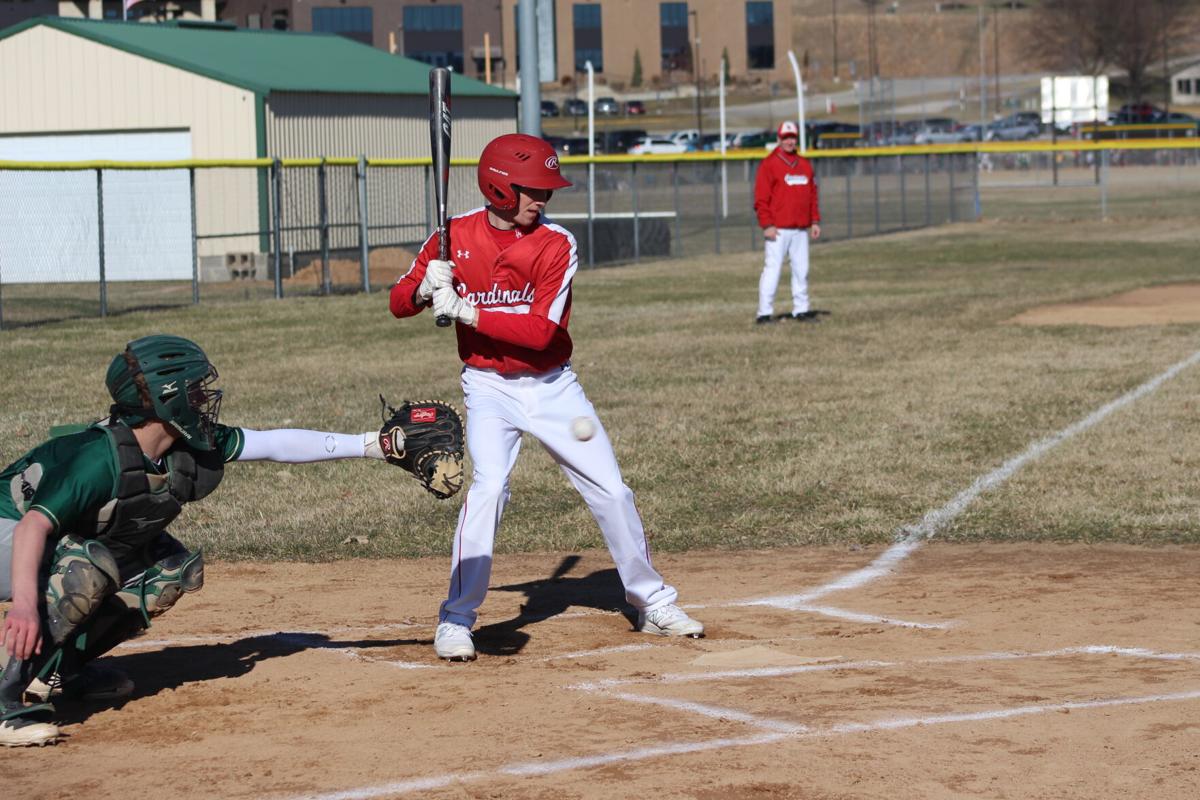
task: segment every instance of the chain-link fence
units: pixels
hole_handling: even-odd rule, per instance
[[[132,168],[0,164],[0,326],[13,327],[66,318],[208,302],[382,290],[403,274],[433,227],[431,169],[417,160],[317,159],[285,161],[205,162]],[[960,146],[861,149],[813,152],[825,239],[842,239],[1002,215],[1021,207],[1021,192],[1050,187],[1064,192],[1064,206],[1103,215],[1120,206],[1124,197],[1178,183],[1182,193],[1196,190],[1198,149],[1180,141],[1170,148],[1132,148],[1113,142],[1074,151]],[[581,267],[758,250],[763,244],[753,209],[753,185],[760,156],[734,156],[566,158],[562,170],[573,186],[555,193],[549,216],[576,235]],[[479,205],[474,164],[463,160],[451,167],[450,212],[461,213]]]

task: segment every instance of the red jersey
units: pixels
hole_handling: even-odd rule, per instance
[[[496,370],[501,373],[543,372],[567,363],[573,350],[567,328],[571,306],[571,283],[578,265],[576,241],[570,232],[544,217],[530,228],[503,232],[492,227],[483,208],[452,218],[449,226],[451,259],[455,264],[455,289],[479,311],[476,329],[456,322],[459,357],[469,366]],[[439,254],[436,233],[427,240],[408,271],[390,290],[390,311],[398,318],[413,316],[426,307],[413,304],[413,294],[424,276],[427,264]]]
[[[807,228],[820,221],[818,201],[818,190],[810,161],[797,153],[789,155],[777,148],[760,163],[755,183],[755,209],[760,227],[795,228]]]

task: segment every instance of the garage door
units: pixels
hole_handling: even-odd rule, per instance
[[[86,282],[99,280],[98,182],[95,170],[42,172],[0,171],[0,283]],[[107,281],[192,279],[191,206],[187,170],[151,171],[104,170],[102,175],[105,270]],[[0,161],[156,161],[190,159],[192,150],[189,130],[0,136]]]

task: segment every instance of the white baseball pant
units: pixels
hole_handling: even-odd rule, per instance
[[[785,255],[790,259],[791,273],[792,313],[797,314],[810,311],[807,287],[807,276],[809,268],[809,229],[791,228],[778,228],[775,241],[765,241],[765,261],[759,284],[758,316],[767,316],[773,314],[774,297],[779,284],[781,268]]]
[[[461,374],[467,415],[467,445],[473,464],[473,478],[461,510],[454,542],[449,593],[438,614],[441,621],[473,627],[489,584],[495,535],[509,494],[509,478],[520,450],[523,431],[532,434],[554,459],[583,498],[598,523],[624,587],[627,601],[639,610],[651,611],[676,600],[677,593],[651,565],[649,550],[632,491],[624,484],[610,441],[569,364],[544,373],[507,376],[488,370],[466,367]],[[582,415],[596,421],[596,433],[587,441],[578,441],[571,432],[571,422]]]

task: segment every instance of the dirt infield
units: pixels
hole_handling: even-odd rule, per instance
[[[1200,322],[1200,284],[1173,284],[1175,285],[1142,288],[1109,297],[1084,302],[1042,306],[1022,313],[1010,321],[1026,325],[1091,325],[1105,327],[1128,327],[1144,325],[1186,324]]]
[[[136,679],[139,689],[120,707],[63,706],[66,741],[53,748],[5,751],[6,798],[125,797],[136,787],[182,787],[188,796],[240,798],[579,798],[1120,797],[1193,798],[1200,794],[1200,619],[1194,602],[1200,550],[1185,548],[1140,549],[1128,546],[934,545],[921,548],[877,580],[809,602],[799,595],[870,563],[878,551],[818,548],[663,556],[655,560],[710,631],[704,640],[674,641],[632,633],[608,554],[500,556],[476,635],[481,656],[475,664],[439,664],[429,647],[448,564],[443,560],[213,565],[205,588],[108,659]]]

